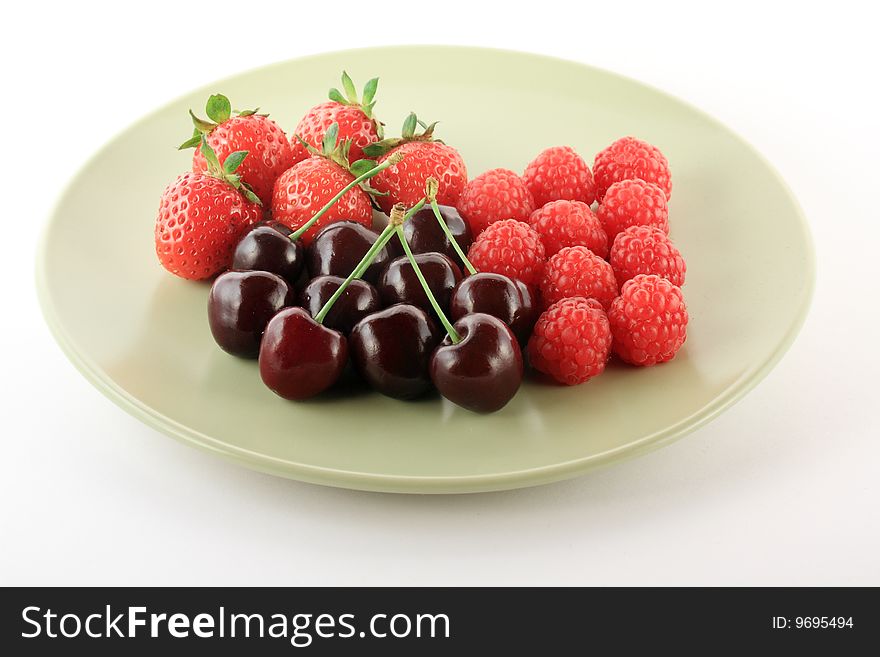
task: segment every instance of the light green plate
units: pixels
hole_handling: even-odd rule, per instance
[[[619,76],[575,63],[521,53],[468,48],[402,47],[332,53],[273,65],[199,89],[144,118],[103,148],[74,179],[56,207],[38,256],[38,287],[47,321],[67,355],[92,383],[127,411],[166,434],[255,469],[305,481],[368,490],[429,493],[483,491],[527,486],[563,479],[670,442],[710,420],[747,392],[772,368],[792,342],[807,312],[815,272],[809,230],[795,200],[775,171],[748,144],[716,121],[675,98]],[[187,108],[201,109],[209,93],[224,92],[237,107],[260,106],[289,131],[309,107],[321,101],[344,68],[359,82],[380,75],[377,114],[394,132],[410,109],[431,121],[441,119],[438,136],[461,150],[472,176],[499,165],[519,171],[544,147],[569,143],[591,162],[593,154],[620,136],[632,134],[660,146],[672,167],[671,234],[688,261],[688,280],[684,289],[691,317],[688,342],[673,362],[644,370],[612,364],[606,373],[585,385],[566,388],[527,383],[505,410],[490,416],[475,415],[435,398],[407,404],[370,393],[325,396],[306,403],[285,402],[262,386],[255,363],[227,356],[212,341],[206,318],[207,285],[186,282],[163,272],[154,255],[153,223],[163,186],[188,167],[190,155],[173,150],[188,130]]]

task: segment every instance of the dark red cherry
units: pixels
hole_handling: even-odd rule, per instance
[[[391,261],[381,275],[377,287],[384,304],[391,305],[397,303],[408,303],[419,307],[434,316],[433,309],[412,265],[404,255]],[[435,298],[443,310],[447,309],[453,289],[462,278],[461,269],[448,257],[439,253],[420,253],[414,256]]]
[[[353,329],[349,337],[349,346],[353,363],[360,374],[374,389],[388,396],[403,399],[410,399],[422,395],[431,388],[428,366],[431,355],[440,340],[440,334],[433,321],[423,309],[408,304],[398,304],[372,314],[361,320]]]
[[[465,277],[454,289],[449,308],[452,321],[473,313],[483,313],[491,315],[501,320],[511,328],[521,346],[527,342],[537,319],[536,310],[532,295],[527,286],[521,282],[500,274],[484,272]]]
[[[317,234],[307,251],[309,267],[312,276],[331,275],[347,277],[379,237],[377,233],[356,222],[348,221],[330,223]],[[385,246],[377,254],[373,262],[367,269],[362,278],[371,283],[375,283],[383,269],[393,257]]]
[[[301,307],[284,308],[272,318],[265,330],[259,354],[259,367],[261,377],[266,386],[285,399],[300,400],[315,396],[333,385],[340,377],[347,362],[348,349],[346,338],[339,332],[319,324]]]
[[[377,290],[366,281],[354,279],[336,301],[324,319],[323,324],[329,328],[335,329],[347,335],[356,323],[368,315],[381,309],[381,301]],[[300,305],[314,317],[346,279],[336,276],[318,276],[310,281],[300,293]]]
[[[412,252],[417,253],[439,252],[449,257],[461,268],[465,265],[458,256],[452,244],[442,229],[431,207],[427,206],[415,213],[409,220],[404,223],[404,233]],[[456,241],[462,250],[466,254],[473,241],[473,236],[468,224],[461,216],[455,207],[443,205],[437,205],[440,212]]]
[[[280,224],[258,224],[245,233],[235,248],[231,269],[242,270],[266,271],[277,274],[292,284],[296,283],[304,267],[305,259],[304,249],[301,240],[291,241],[288,236],[291,232]]]
[[[210,328],[215,341],[227,352],[240,357],[256,358],[259,352],[261,338],[270,319],[282,308],[294,304],[295,296],[292,285],[276,274],[263,271],[229,271],[216,278],[211,288],[208,299],[208,315]]]
[[[513,398],[520,386],[523,374],[523,360],[518,342],[509,327],[496,317],[481,312],[464,316],[453,324],[462,340],[454,345],[448,335],[433,353],[430,363],[431,380],[443,396],[456,404],[474,412],[487,413],[499,410]]]

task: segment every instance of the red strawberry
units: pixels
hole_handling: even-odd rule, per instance
[[[349,155],[352,162],[364,158],[363,148],[383,138],[382,124],[376,121],[373,116],[374,99],[378,83],[378,78],[373,78],[366,83],[360,99],[351,78],[343,71],[342,79],[344,95],[334,88],[329,91],[330,101],[322,103],[309,110],[295,128],[293,143],[293,163],[307,159],[311,155],[300,139],[314,148],[320,148],[327,130],[334,123],[339,124],[339,138],[341,142],[351,141]]]
[[[217,94],[208,99],[206,110],[210,122],[197,117],[190,111],[195,127],[194,136],[182,144],[179,149],[197,147],[193,159],[193,172],[204,173],[208,171],[208,164],[199,147],[201,135],[205,135],[208,143],[215,153],[221,165],[234,152],[246,151],[249,155],[241,164],[237,171],[242,181],[249,184],[264,205],[268,205],[276,178],[293,164],[293,152],[285,134],[280,127],[265,114],[257,114],[255,110],[240,111],[233,117],[230,101],[225,96]]]
[[[160,263],[170,272],[186,279],[197,280],[208,278],[229,267],[235,246],[246,229],[262,218],[262,209],[257,198],[242,181],[236,170],[248,154],[243,151],[230,153],[222,167],[210,146],[203,139],[201,147],[207,158],[208,173],[188,172],[177,178],[163,193],[155,226],[155,246]]]
[[[404,123],[401,138],[386,139],[365,148],[364,153],[370,157],[379,157],[380,164],[393,155],[405,155],[404,161],[387,169],[376,176],[370,185],[379,193],[375,200],[385,213],[389,213],[394,204],[401,203],[410,208],[424,197],[427,178],[436,178],[439,184],[436,200],[438,204],[455,206],[467,182],[467,170],[464,162],[457,150],[433,138],[433,131],[436,124],[427,125],[417,119],[415,113],[410,113]],[[416,134],[417,125],[423,126],[423,133]]]
[[[337,145],[338,125],[332,124],[325,135],[321,153],[316,153],[285,171],[276,181],[271,204],[272,218],[294,231],[304,225],[345,187],[355,181],[356,175],[375,166],[375,162],[368,160],[360,160],[349,166],[347,155],[350,147],[349,141]],[[343,220],[355,221],[368,227],[372,227],[372,207],[368,193],[358,186],[348,191],[301,236],[307,246],[322,228],[330,223]]]

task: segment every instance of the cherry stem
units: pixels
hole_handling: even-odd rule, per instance
[[[401,224],[395,227],[396,232],[408,259],[412,266],[420,283],[434,310],[448,334],[453,344],[459,343],[461,338],[450,322],[441,308],[429,286],[408,244]]]
[[[392,155],[382,163],[364,173],[353,180],[340,191],[308,221],[289,236],[290,240],[297,240],[314,225],[317,220],[327,212],[334,205],[349,191],[365,180],[369,179],[388,168],[400,162],[404,155],[398,153]]]
[[[442,216],[435,198],[430,198],[431,207],[442,229],[450,243],[470,274],[477,274],[477,270],[468,259],[449,229],[448,225]]]
[[[314,318],[317,323],[321,324],[337,300],[342,295],[353,280],[361,278],[373,261],[378,253],[394,236],[395,228],[403,223],[425,205],[425,198],[404,215],[402,206],[396,206],[392,211],[391,220],[380,235],[348,277],[342,283],[319,311]]]

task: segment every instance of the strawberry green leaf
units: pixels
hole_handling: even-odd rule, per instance
[[[196,129],[194,129],[192,137],[181,144],[178,148],[178,150],[184,150],[190,148],[194,148],[198,146],[201,141],[201,133]]]
[[[356,89],[354,84],[347,72],[343,71],[342,78],[342,82],[345,93],[348,99],[351,104],[358,104],[358,98]]]
[[[327,130],[323,138],[322,145],[322,149],[324,153],[330,153],[336,146],[338,137],[339,127],[338,123],[334,122]]]
[[[358,177],[366,173],[377,166],[377,162],[375,160],[367,159],[360,159],[351,164],[350,171],[353,176]]]
[[[223,169],[226,174],[232,174],[237,170],[248,154],[248,151],[236,151],[227,156],[223,164]]]
[[[206,160],[209,173],[222,178],[223,170],[214,151],[207,141],[204,135],[201,136],[200,149]]]
[[[193,123],[197,131],[203,134],[207,134],[211,132],[216,126],[216,124],[202,119],[198,117],[189,109],[189,113],[193,121]]]
[[[230,118],[232,109],[229,99],[225,96],[221,94],[214,94],[209,97],[206,106],[206,114],[211,120],[218,124],[222,123]]]
[[[331,88],[328,94],[330,100],[334,101],[341,104],[348,104],[348,102],[342,94],[335,88]]]
[[[414,138],[418,120],[415,113],[411,112],[405,120],[403,125],[401,135],[404,139],[408,140]]]
[[[251,202],[256,204],[262,206],[262,202],[256,194],[251,186],[247,183],[241,183],[240,188],[241,193]]]
[[[372,108],[373,101],[376,93],[379,79],[377,78],[373,78],[368,81],[364,87],[362,100],[362,104],[366,110],[367,105]]]
[[[258,107],[254,109],[242,110],[238,110],[235,112],[238,116],[243,117],[251,116],[257,114],[260,108]],[[262,114],[259,116],[268,116],[268,114]]]

